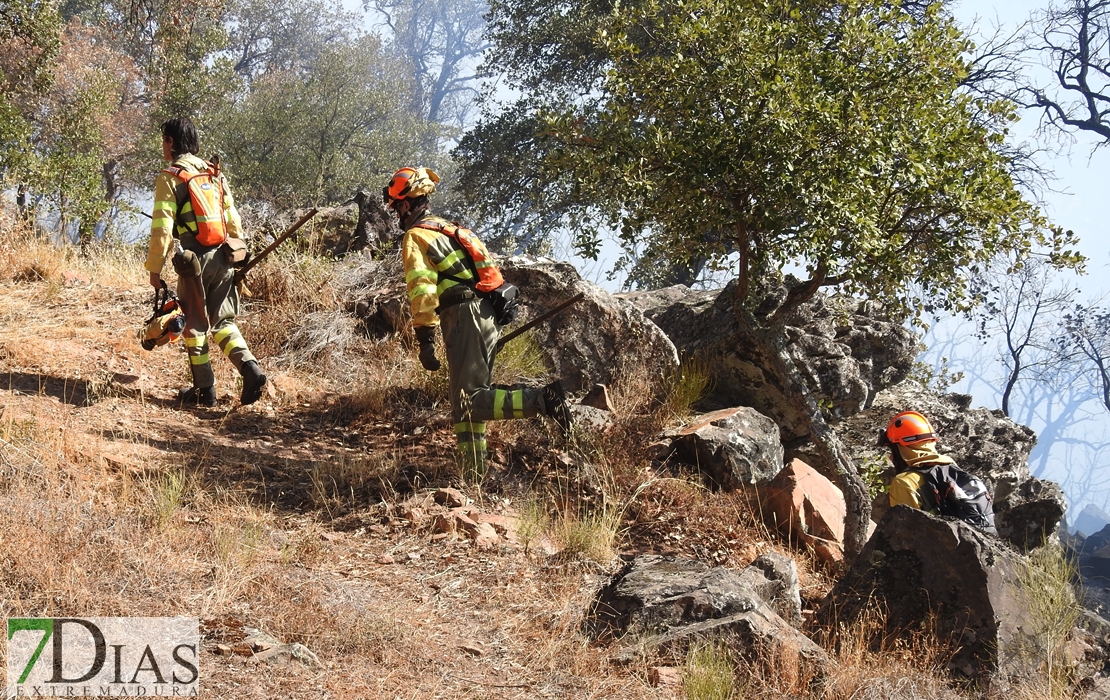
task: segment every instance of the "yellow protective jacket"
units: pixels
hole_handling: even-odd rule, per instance
[[[938,453],[935,441],[929,441],[916,446],[908,446],[900,444],[896,446],[903,461],[912,468],[896,475],[890,486],[889,493],[890,506],[907,505],[918,509],[933,510],[932,500],[927,502],[922,496],[922,487],[925,483],[925,475],[914,469],[926,469],[935,464],[956,464],[952,458]]]
[[[921,489],[925,481],[924,476],[919,472],[910,470],[898,474],[891,483],[889,491],[889,502],[891,506],[902,505],[908,505],[915,508],[925,510],[931,510],[931,505],[927,507],[921,496]]]
[[[406,231],[402,243],[402,251],[408,295],[410,300],[414,327],[434,327],[440,325],[435,310],[439,304],[439,297],[453,287],[463,283],[470,288],[474,286],[477,274],[469,255],[452,237],[438,230],[421,225],[427,222],[441,226],[452,224],[441,217],[426,216]],[[484,245],[475,238],[475,243],[484,249]],[[446,274],[459,279],[450,279]],[[486,251],[485,259],[490,257]]]
[[[177,222],[179,212],[178,195],[181,180],[164,171],[159,173],[156,180],[149,246],[145,268],[150,272],[160,273],[173,246],[173,239],[175,232],[180,235],[190,230]],[[225,178],[223,184],[224,198],[223,205],[228,237],[243,238],[241,220]],[[203,160],[192,154],[183,154],[175,159],[172,165],[192,173],[202,172],[206,166]]]

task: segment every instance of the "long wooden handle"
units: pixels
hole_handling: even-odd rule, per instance
[[[257,255],[252,257],[245,265],[236,272],[235,276],[236,282],[241,281],[249,270],[264,258],[308,221],[318,213],[317,209],[313,208],[273,242]]]
[[[583,292],[578,294],[504,336],[499,340],[496,347],[498,351],[508,342],[513,339],[562,312],[585,297]]]

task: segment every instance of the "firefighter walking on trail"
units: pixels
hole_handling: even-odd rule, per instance
[[[500,326],[512,320],[516,287],[506,285],[483,244],[472,232],[430,213],[428,195],[434,193],[439,177],[430,169],[406,167],[397,171],[383,190],[384,201],[397,214],[403,231],[402,253],[415,334],[419,344],[419,360],[427,371],[437,371],[441,366],[436,354],[436,330],[441,327],[446,350],[451,408],[463,479],[474,482],[482,480],[486,470],[486,424],[489,420],[526,418],[538,415],[552,416],[566,435],[570,428],[570,414],[561,382],[555,381],[543,387],[490,385]]]
[[[261,397],[266,378],[234,321],[239,309],[239,293],[234,281],[235,265],[245,259],[246,251],[240,218],[226,181],[217,164],[208,163],[197,156],[199,147],[196,129],[188,118],[179,117],[162,124],[163,158],[172,164],[159,173],[155,182],[154,205],[146,268],[150,274],[150,284],[157,290],[162,286],[161,273],[166,260],[176,248],[172,263],[179,277],[178,293],[185,316],[184,340],[190,365],[192,386],[179,392],[180,402],[193,405],[214,406],[216,402],[215,379],[210,363],[208,334],[242,375],[243,384],[240,400],[243,405],[251,404]]]

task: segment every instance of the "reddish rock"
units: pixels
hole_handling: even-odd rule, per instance
[[[454,519],[458,530],[464,531],[473,537],[477,535],[479,526],[477,522],[470,517],[460,509],[456,509],[449,514]]]
[[[476,547],[481,550],[486,550],[495,548],[500,542],[500,538],[492,526],[488,523],[481,523],[477,525],[477,530],[474,536]]]
[[[793,541],[812,548],[821,559],[832,563],[843,560],[844,523],[846,507],[841,490],[824,476],[796,458],[788,465],[761,491],[763,515],[768,524],[775,526]]]
[[[456,531],[457,527],[457,522],[453,514],[440,514],[435,517],[433,525],[434,532],[439,533],[452,533]]]
[[[434,499],[436,503],[452,508],[457,508],[466,505],[467,499],[461,492],[453,488],[440,488],[434,492]]]
[[[517,518],[485,513],[481,513],[476,516],[476,519],[479,524],[486,523],[490,524],[497,533],[510,541],[516,541],[519,522]]]

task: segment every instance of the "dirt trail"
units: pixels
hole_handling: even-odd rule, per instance
[[[352,415],[348,388],[308,375],[273,372],[273,391],[252,407],[238,407],[236,376],[222,356],[214,359],[220,405],[215,409],[182,409],[174,393],[188,382],[186,359],[180,346],[141,351],[135,335],[150,303],[145,288],[106,288],[80,279],[68,282],[0,283],[0,425],[8,424],[0,466],[17,464],[23,452],[12,436],[19,424],[58,438],[67,483],[98,479],[124,520],[148,522],[142,497],[132,501],[115,491],[120,483],[157,484],[164,475],[184,468],[190,481],[166,523],[128,538],[109,523],[75,521],[80,538],[113,542],[118,549],[96,555],[124,559],[146,549],[163,538],[187,542],[161,562],[170,584],[155,578],[147,591],[118,569],[97,575],[82,558],[72,563],[91,595],[78,609],[63,610],[66,597],[22,581],[23,603],[11,596],[1,604],[6,615],[184,614],[202,618],[201,689],[207,698],[415,698],[672,697],[671,691],[648,686],[642,669],[610,668],[605,650],[589,648],[576,632],[584,609],[605,571],[571,564],[552,564],[508,540],[482,551],[468,537],[436,534],[401,517],[386,499],[360,500],[349,473],[387,466],[413,476],[442,474],[450,463],[453,439],[445,412],[432,408],[430,421]],[[257,663],[244,645],[245,627],[259,627],[286,642],[302,642],[320,658],[320,665]],[[487,497],[477,505],[483,512],[513,514],[511,499]],[[114,600],[97,597],[96,591],[118,591]],[[59,499],[78,498],[63,485]],[[64,567],[60,555],[48,565]]]

